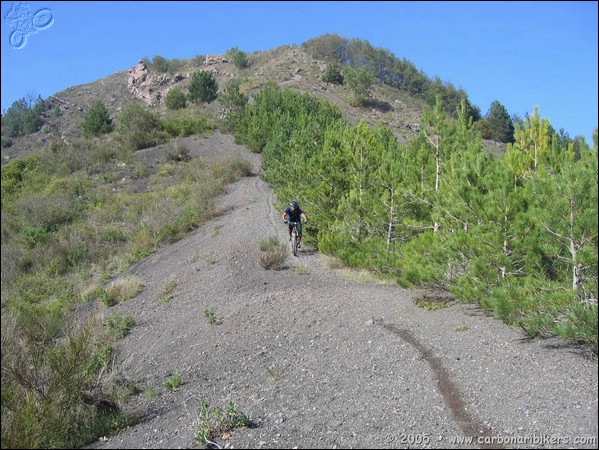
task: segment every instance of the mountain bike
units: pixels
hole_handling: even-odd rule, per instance
[[[284,223],[293,225],[292,226],[292,232],[291,236],[290,245],[292,253],[294,256],[298,256],[298,244],[299,228],[300,222],[292,222],[287,220]]]

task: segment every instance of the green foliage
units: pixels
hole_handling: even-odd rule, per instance
[[[216,325],[218,322],[218,320],[213,306],[204,310],[204,315],[208,320],[211,325]]]
[[[249,62],[246,53],[238,49],[238,47],[230,48],[226,53],[226,57],[230,59],[236,68],[243,69],[249,67]]]
[[[443,101],[443,109],[454,118],[462,100],[466,101],[469,115],[475,121],[480,119],[480,111],[470,103],[465,92],[461,89],[457,89],[449,83],[445,84],[439,79],[432,80],[425,74],[417,69],[415,65],[409,61],[399,59],[387,50],[373,47],[366,41],[359,39],[347,39],[335,34],[327,34],[304,42],[301,47],[316,59],[324,60],[328,63],[339,64],[344,68],[349,66],[355,69],[363,69],[381,83],[401,90],[415,97],[426,101],[430,106],[434,105],[436,97],[440,95]],[[360,96],[356,101],[365,98]]]
[[[176,87],[170,90],[169,90],[165,98],[165,104],[168,109],[175,110],[185,108],[187,104],[187,98],[185,94],[178,88]]]
[[[179,388],[182,382],[181,376],[179,374],[175,373],[167,380],[163,383],[163,386],[168,389],[172,389],[173,390]]]
[[[217,98],[218,84],[216,80],[212,74],[206,71],[198,71],[193,74],[188,88],[189,90],[189,97],[190,101],[201,101],[206,103],[210,103]]]
[[[343,77],[344,83],[351,91],[354,97],[353,102],[354,104],[363,106],[367,103],[374,80],[372,74],[362,67],[356,69],[350,66],[347,66],[344,71]]]
[[[514,126],[512,120],[505,107],[497,100],[492,103],[486,116],[485,121],[490,130],[490,134],[489,138],[503,143],[514,142]]]
[[[161,130],[171,137],[185,137],[195,135],[207,135],[214,127],[214,125],[209,117],[197,115],[193,115],[186,111],[182,111],[180,112],[174,113],[164,118],[160,125]]]
[[[221,104],[223,108],[222,115],[222,121],[221,128],[226,131],[234,131],[242,116],[244,109],[248,102],[248,98],[240,91],[241,83],[239,80],[235,79],[229,82],[223,91],[218,97],[218,100]]]
[[[485,152],[468,103],[463,97],[453,118],[445,109],[442,94],[437,95],[435,106],[424,113],[420,134],[408,147],[400,146],[389,129],[381,126],[371,129],[364,122],[352,127],[338,120],[336,113],[314,99],[269,85],[256,95],[253,104],[246,107],[236,130],[236,138],[252,149],[263,153],[264,178],[271,184],[279,198],[301,198],[312,218],[313,239],[321,252],[332,254],[349,267],[363,268],[393,277],[403,286],[433,286],[449,289],[459,301],[479,302],[507,321],[520,324],[537,316],[550,317],[572,304],[588,302],[597,297],[597,198],[596,155],[582,144],[576,154],[570,140],[551,139],[549,125],[536,116],[528,119],[511,151],[504,157],[496,158]],[[566,324],[550,319],[546,324],[551,333],[565,333]],[[554,296],[547,294],[542,286],[555,283],[554,290],[565,294]],[[596,331],[585,340],[592,344]],[[532,138],[539,144],[535,149]]]
[[[211,408],[207,401],[201,398],[198,402],[198,413],[199,421],[196,433],[196,438],[200,444],[205,445],[213,444],[216,438],[237,428],[250,426],[250,420],[249,416],[239,410],[234,402],[230,401],[224,409],[220,407]]]
[[[42,114],[44,107],[44,103],[42,99],[38,98],[33,105],[24,98],[15,101],[2,116],[1,122],[2,134],[10,138],[26,135],[39,131],[43,123]]]
[[[1,139],[1,148],[10,148],[13,144],[13,143],[12,139],[3,137]]]
[[[161,73],[165,73],[169,71],[169,66],[168,62],[164,57],[157,55],[152,60],[150,67],[157,72]]]
[[[491,128],[490,124],[485,119],[481,119],[474,124],[475,129],[480,133],[482,139],[492,139],[493,134],[493,130]]]
[[[97,101],[92,106],[89,112],[84,119],[82,123],[83,132],[85,137],[95,136],[112,132],[114,127],[108,111],[101,101]]]
[[[94,319],[77,327],[60,327],[67,332],[58,340],[39,335],[34,341],[22,332],[27,329],[13,316],[3,310],[2,331],[3,338],[2,379],[2,443],[8,448],[26,447],[31,448],[79,448],[99,436],[110,434],[127,425],[127,419],[121,414],[114,398],[100,389],[99,383],[109,372],[112,353],[111,340],[97,331],[102,330]],[[3,339],[9,332],[13,339]]]
[[[114,312],[106,318],[104,322],[110,329],[114,330],[116,339],[124,338],[135,324],[135,320],[133,316],[129,315],[127,316],[123,316],[118,312]]]
[[[344,78],[342,73],[340,67],[336,64],[329,63],[323,76],[323,81],[329,83],[338,85],[342,85],[344,82]]]
[[[117,131],[122,142],[133,150],[138,150],[156,145],[160,139],[157,132],[160,124],[158,119],[154,114],[139,103],[133,102],[125,107],[118,119]]]

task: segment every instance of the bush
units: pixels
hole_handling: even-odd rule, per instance
[[[178,88],[172,88],[167,94],[165,100],[165,104],[168,109],[175,110],[185,108],[187,104],[187,99],[185,94]]]
[[[234,47],[227,51],[226,55],[238,69],[243,69],[249,67],[249,62],[246,53],[238,49],[238,47]]]
[[[131,103],[124,109],[119,118],[117,132],[118,130],[121,140],[133,150],[137,150],[150,147],[158,143],[157,132],[159,125],[159,121],[152,112],[148,110],[138,103]]]
[[[161,56],[155,56],[152,61],[150,67],[157,72],[161,73],[165,73],[169,71],[169,64],[167,60],[163,57]]]
[[[222,122],[221,126],[223,130],[228,131],[234,130],[242,117],[243,111],[248,102],[248,98],[240,92],[240,80],[235,79],[228,83],[224,91],[219,96],[219,102],[223,105],[222,118]]]
[[[259,265],[266,270],[273,269],[280,269],[288,256],[285,245],[280,243],[276,237],[270,236],[269,238],[260,242],[259,248],[263,252],[260,256]]]
[[[329,83],[339,85],[343,85],[344,79],[342,74],[338,66],[334,64],[328,64],[326,71],[323,77],[323,81]]]
[[[112,120],[109,115],[109,112],[101,101],[97,101],[92,106],[82,123],[83,132],[85,137],[95,136],[112,132],[114,130],[114,126]]]
[[[211,73],[204,71],[200,71],[193,74],[191,82],[189,86],[189,99],[192,101],[201,101],[209,103],[216,99],[218,90],[218,84]]]
[[[193,135],[201,135],[205,134],[213,128],[209,118],[202,116],[195,116],[178,114],[163,120],[161,126],[162,130],[172,137],[185,137]]]

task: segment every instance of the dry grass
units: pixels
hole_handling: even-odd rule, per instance
[[[363,269],[354,269],[346,266],[340,261],[338,259],[328,255],[320,255],[324,266],[334,271],[339,275],[350,280],[367,283],[371,283],[391,285],[396,284],[394,280],[386,278],[382,278],[376,274]]]

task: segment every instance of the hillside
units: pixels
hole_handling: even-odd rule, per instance
[[[78,447],[89,442],[90,448],[194,448],[207,442],[210,448],[597,448],[596,286],[588,308],[563,292],[572,272],[552,263],[572,248],[550,254],[545,250],[560,247],[541,233],[555,235],[546,224],[569,225],[563,196],[553,195],[554,179],[534,178],[525,164],[517,187],[513,171],[481,148],[476,131],[455,119],[436,131],[456,157],[443,167],[447,188],[434,203],[427,199],[440,168],[433,151],[442,140],[403,146],[416,138],[425,101],[388,86],[375,85],[366,107],[354,107],[348,87],[322,82],[327,65],[294,45],[249,55],[249,67],[241,70],[220,54],[179,62],[171,72],[157,73],[144,61],[94,83],[69,88],[47,99],[43,130],[18,139],[1,153],[5,162],[44,147],[52,150],[2,166],[3,447]],[[215,127],[223,111],[219,102],[195,104],[173,114],[161,101],[172,87],[187,88],[197,70],[209,70],[222,89],[235,78],[250,101],[234,137]],[[578,166],[563,159],[549,160],[572,169],[556,181],[589,180],[572,186],[583,198],[582,256],[595,265],[596,225],[596,161],[588,151]],[[132,126],[99,138],[82,139],[81,121],[95,101],[101,100],[114,120],[136,99],[148,105],[144,115]],[[299,258],[290,256],[280,210],[292,197],[300,200],[310,219]],[[520,259],[529,256],[540,276],[524,278],[529,284],[504,283],[510,289],[495,292],[479,282],[479,273],[493,284],[500,274],[492,257],[514,254],[514,275],[521,269]],[[335,103],[348,123],[387,124],[391,131],[342,125],[338,112],[294,91],[310,93]],[[167,125],[184,128],[192,116],[192,134],[170,134]],[[139,124],[153,124],[142,133],[146,141],[130,139]],[[506,191],[517,220],[504,213]],[[503,152],[503,145],[485,141],[488,152]],[[439,216],[444,221],[439,233],[431,231]],[[287,258],[271,266],[263,262],[276,256]],[[267,82],[290,88],[292,92],[266,87]],[[449,293],[450,282],[467,280]],[[324,132],[318,121],[335,124]]]
[[[266,52],[257,52],[248,56],[250,66],[246,69],[238,69],[222,55],[207,55],[201,65],[194,60],[186,60],[175,74],[157,74],[150,71],[143,78],[143,94],[139,89],[134,93],[128,84],[138,64],[133,62],[130,68],[91,83],[70,87],[49,97],[44,118],[45,124],[39,132],[17,138],[11,147],[2,149],[3,162],[30,151],[48,146],[55,142],[69,142],[82,137],[81,123],[93,103],[99,100],[104,103],[114,121],[122,108],[135,99],[164,97],[168,89],[176,86],[185,90],[189,84],[191,74],[199,70],[206,70],[213,74],[221,91],[232,78],[242,79],[241,92],[250,97],[269,81],[302,92],[308,92],[331,101],[339,107],[345,119],[352,124],[364,119],[370,125],[382,122],[391,128],[400,143],[407,143],[417,135],[423,105],[422,101],[392,87],[376,84],[372,90],[372,103],[380,106],[365,108],[351,106],[348,101],[349,93],[346,87],[323,82],[322,77],[326,68],[326,63],[309,57],[299,46],[282,46]],[[218,117],[221,111],[217,101],[210,104],[195,107],[199,112]],[[505,148],[505,144],[485,140],[485,145],[491,152],[502,152]],[[163,102],[153,100],[152,109],[160,114],[167,112]],[[54,107],[59,107],[61,115],[53,114]]]

